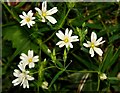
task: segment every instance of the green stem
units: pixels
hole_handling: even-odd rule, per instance
[[[56,68],[56,66],[51,66],[43,69],[46,70],[52,68]]]
[[[99,91],[100,84],[100,80],[98,75],[98,82],[97,91]]]
[[[19,22],[20,21],[9,8],[3,1],[2,3],[8,11],[13,17],[15,19]]]
[[[79,71],[71,70],[67,70],[65,71],[71,72],[75,72],[86,73],[98,73],[98,71],[87,71],[83,70],[85,71]]]
[[[69,8],[66,14],[63,19],[63,20],[59,26],[58,29],[62,28],[64,22],[69,13],[71,9],[72,8]]]

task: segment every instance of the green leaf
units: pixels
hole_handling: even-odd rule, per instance
[[[55,75],[50,84],[49,87],[49,89],[58,78],[65,70],[66,69],[64,69],[60,71]]]
[[[38,47],[35,43],[30,40],[29,34],[23,32],[23,28],[22,30],[19,26],[6,26],[8,27],[3,27],[3,39],[10,41],[12,41],[12,44],[13,48],[16,48],[16,50],[14,54],[12,55],[12,59],[16,56],[21,52],[26,52],[30,49],[34,50],[37,54],[38,48]]]
[[[96,69],[98,68],[96,66],[92,64],[88,61],[77,55],[73,53],[72,54],[75,58],[79,60],[79,62],[80,62],[86,66],[87,68],[91,69],[91,68],[95,70]]]
[[[115,47],[112,46],[110,47],[109,47],[104,58],[103,63],[102,71],[104,72],[105,70],[109,70],[111,67],[116,61],[119,57],[120,53],[120,47],[118,48],[114,54],[113,53],[114,50],[112,49]]]

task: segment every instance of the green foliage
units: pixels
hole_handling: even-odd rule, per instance
[[[15,93],[29,92],[42,93],[53,93],[53,91],[60,93],[76,93],[76,90],[78,93],[86,91],[94,92],[99,91],[102,93],[103,91],[107,92],[120,92],[120,76],[117,75],[120,73],[120,21],[119,23],[120,15],[120,2],[106,2],[101,3],[95,2],[47,2],[47,10],[57,6],[58,12],[53,15],[52,16],[57,20],[57,24],[51,24],[48,20],[45,23],[41,21],[40,15],[36,12],[34,8],[38,6],[41,10],[42,3],[36,2],[29,2],[31,3],[25,2],[13,3],[11,2],[9,6],[8,3],[2,2],[2,59],[2,63],[0,59],[0,64],[2,64],[2,72],[0,74],[3,78],[3,84],[2,91],[4,92],[11,93],[11,89]],[[21,53],[27,54],[28,50],[33,50],[35,55],[39,55],[39,61],[35,63],[35,68],[30,69],[30,73],[36,80],[29,82],[30,88],[28,89],[23,89],[22,86],[13,86],[12,82],[15,78],[13,74],[14,69],[18,69],[17,65],[20,61],[20,57]],[[72,29],[73,33],[71,34],[78,36],[79,42],[72,42],[73,48],[67,47],[69,48],[62,47],[64,48],[60,48],[56,44],[59,40],[57,36],[56,37],[56,33],[60,30],[65,34],[65,28]],[[104,55],[100,56],[95,53],[95,57],[91,57],[89,53],[89,48],[84,47],[83,45],[86,41],[90,41],[92,32],[95,32],[97,34],[97,38],[103,37],[104,43],[98,46],[102,49]],[[28,29],[27,25],[21,26],[20,21],[22,20],[18,17],[20,16],[24,10],[26,13],[30,10],[32,10],[34,14],[33,16],[36,17],[35,21],[36,23]],[[44,81],[48,81],[48,89],[41,88]],[[105,73],[108,79],[102,80],[100,79],[100,74]],[[66,0],[64,1],[70,1]]]

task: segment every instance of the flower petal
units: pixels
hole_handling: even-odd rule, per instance
[[[29,63],[29,68],[34,68],[35,65],[34,62],[30,62],[32,63]]]
[[[19,77],[19,76],[21,72],[19,70],[15,69],[13,74],[15,77]]]
[[[47,21],[48,20],[53,24],[57,23],[56,19],[54,17],[50,16],[46,16]]]
[[[31,58],[33,57],[33,50],[28,50],[28,57]]]
[[[39,8],[35,7],[35,10],[40,14],[38,15],[42,15],[42,12]]]
[[[64,38],[64,34],[59,30],[57,34],[56,32],[56,36],[60,39],[63,40]]]
[[[94,51],[100,56],[102,56],[103,53],[101,49],[96,47],[94,47]]]
[[[70,48],[73,48],[73,46],[71,42],[70,44]]]
[[[22,14],[26,17],[27,15],[23,10]]]
[[[58,11],[57,7],[53,7],[53,8],[47,11],[46,13],[47,15],[51,15],[57,12]]]
[[[47,8],[47,2],[45,0],[42,4],[42,11],[45,12],[46,12]]]
[[[68,35],[68,30],[69,32],[68,27],[65,31],[65,35],[69,36]]]
[[[94,57],[94,51],[91,47],[89,51],[89,52],[91,55],[91,57]]]
[[[73,31],[71,29],[69,32],[69,36],[71,36]]]
[[[84,43],[82,44],[86,47],[90,47],[90,45],[86,43]]]
[[[32,10],[31,10],[26,14],[30,17],[34,16],[33,15]]]
[[[27,77],[27,80],[34,80],[34,77],[33,77],[29,75],[25,76]]]
[[[20,15],[18,16],[22,19],[26,18],[22,15]]]
[[[79,41],[78,36],[71,36],[71,42],[74,42]]]
[[[96,41],[97,37],[96,33],[94,32],[92,32],[91,35],[91,42],[95,43],[94,42]]]

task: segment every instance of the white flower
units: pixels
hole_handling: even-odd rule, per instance
[[[20,18],[23,19],[20,23],[21,23],[21,26],[28,24],[27,25],[29,29],[31,25],[32,27],[34,23],[35,25],[35,21],[32,21],[36,18],[31,16],[33,16],[32,10],[31,10],[26,14],[23,10],[22,14],[24,15],[19,15]]]
[[[44,89],[48,89],[48,83],[49,82],[45,81],[43,82],[41,87]]]
[[[38,62],[39,61],[38,57],[39,59],[39,56],[33,56],[33,50],[28,50],[28,57],[26,54],[22,53],[20,57],[21,61],[20,63],[23,63],[25,65],[29,65],[29,68],[33,68],[35,66],[34,62]]]
[[[40,10],[40,9],[36,7],[35,10],[38,12],[42,19],[41,21],[44,22],[46,22],[46,19],[52,23],[53,24],[57,23],[56,19],[54,17],[50,16],[58,11],[57,7],[53,7],[53,8],[47,11],[47,2],[45,0],[42,4],[42,10]]]
[[[57,34],[56,32],[57,37],[63,41],[59,41],[56,45],[59,45],[60,48],[64,46],[66,46],[66,48],[71,47],[69,48],[73,48],[73,46],[71,42],[74,42],[79,41],[78,36],[71,36],[73,31],[71,29],[69,32],[68,27],[65,31],[65,35],[59,30]]]
[[[107,79],[107,78],[106,74],[102,73],[101,75],[100,73],[100,79],[102,80]]]
[[[28,83],[28,80],[34,80],[34,77],[30,76],[30,75],[28,75],[29,74],[29,71],[27,71],[25,70],[25,66],[23,64],[20,64],[18,66],[20,70],[17,69],[15,69],[13,74],[15,77],[17,77],[15,80],[12,81],[12,83],[14,84],[15,87],[17,85],[20,84],[20,86],[23,85],[23,88],[26,88],[26,87],[29,88],[29,83]],[[21,70],[21,71],[20,71]]]
[[[94,51],[100,56],[102,56],[103,52],[100,48],[96,47],[99,45],[104,43],[106,41],[102,41],[102,37],[100,37],[97,41],[97,36],[95,32],[92,32],[91,35],[91,42],[89,41],[86,42],[88,43],[84,43],[82,44],[86,47],[90,47],[89,53],[91,54],[91,57],[94,57]]]

